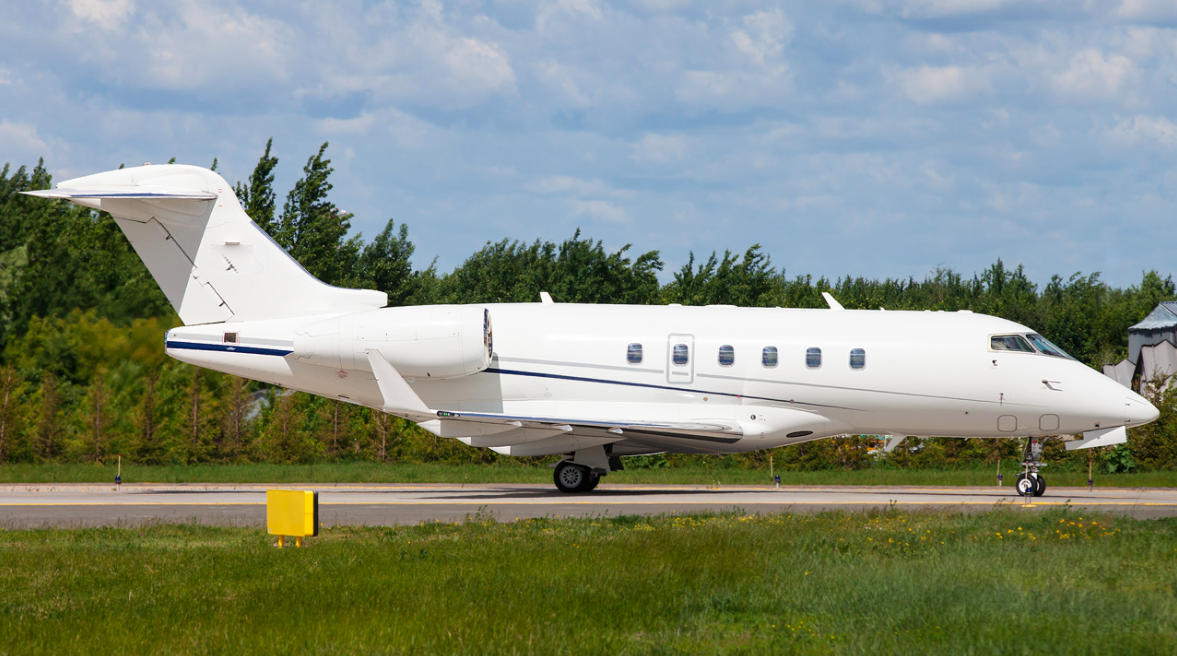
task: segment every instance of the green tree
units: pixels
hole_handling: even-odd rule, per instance
[[[10,365],[0,366],[0,463],[5,462],[6,458],[11,459],[18,446],[16,443],[23,431],[22,412],[21,400],[24,392],[24,382],[18,374],[16,368]]]
[[[278,163],[278,158],[271,156],[273,138],[271,136],[266,143],[265,151],[248,179],[248,186],[238,182],[235,188],[235,192],[247,215],[264,230],[273,236],[277,234],[277,225],[275,221],[276,198],[273,190],[274,170]]]
[[[362,286],[369,286],[388,294],[388,305],[394,307],[408,305],[421,289],[422,276],[433,276],[432,268],[423,273],[413,271],[411,260],[415,247],[409,239],[407,225],[401,224],[398,231],[393,220],[389,220],[384,229],[369,243],[363,247],[359,261],[359,276]]]
[[[333,186],[329,180],[333,168],[324,156],[329,143],[324,142],[316,155],[310,158],[303,170],[304,174],[287,196],[275,238],[281,245],[313,275],[328,284],[337,285],[355,281],[363,238],[359,235],[346,240],[352,215],[341,211],[327,197]]]

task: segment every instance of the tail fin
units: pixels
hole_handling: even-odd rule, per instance
[[[382,291],[335,288],[316,279],[288,254],[246,215],[232,189],[221,176],[207,169],[179,164],[122,169],[64,181],[53,190],[25,192],[35,196],[63,199],[110,213],[186,325],[360,311],[386,306],[388,297]]]

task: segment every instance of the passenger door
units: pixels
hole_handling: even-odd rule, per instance
[[[667,360],[667,381],[672,384],[689,384],[693,382],[694,362],[695,356],[693,335],[672,334],[668,337]]]

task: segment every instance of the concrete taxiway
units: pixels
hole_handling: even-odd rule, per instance
[[[785,486],[688,486],[602,485],[592,493],[565,496],[547,485],[379,485],[375,484],[303,485],[126,484],[118,492],[110,485],[80,484],[0,485],[0,526],[11,528],[98,526],[185,521],[234,525],[264,525],[266,488],[318,490],[322,525],[389,525],[435,521],[454,522],[481,513],[505,522],[523,518],[678,513],[740,509],[748,513],[859,510],[895,506],[904,510],[947,509],[980,512],[999,506],[1032,512],[1066,505],[1144,519],[1177,516],[1177,489],[1101,488],[1053,488],[1027,508],[1011,487]]]

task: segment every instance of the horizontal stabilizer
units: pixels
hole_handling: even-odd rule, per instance
[[[216,194],[189,189],[158,186],[129,186],[116,188],[90,189],[66,189],[62,188],[46,190],[23,192],[27,195],[55,199],[105,199],[161,200],[165,199],[180,200],[201,200],[208,201],[217,199]]]
[[[1126,443],[1127,439],[1126,428],[1122,426],[1114,428],[1083,432],[1083,440],[1066,442],[1066,446],[1067,450],[1073,450],[1114,445]]]
[[[325,284],[309,273],[246,214],[232,188],[218,173],[197,167],[180,165],[146,166],[104,172],[60,182],[55,189],[24,193],[47,199],[59,199],[110,214],[186,325],[262,320],[302,316],[340,314],[382,308],[388,303],[384,291],[340,288]]]

